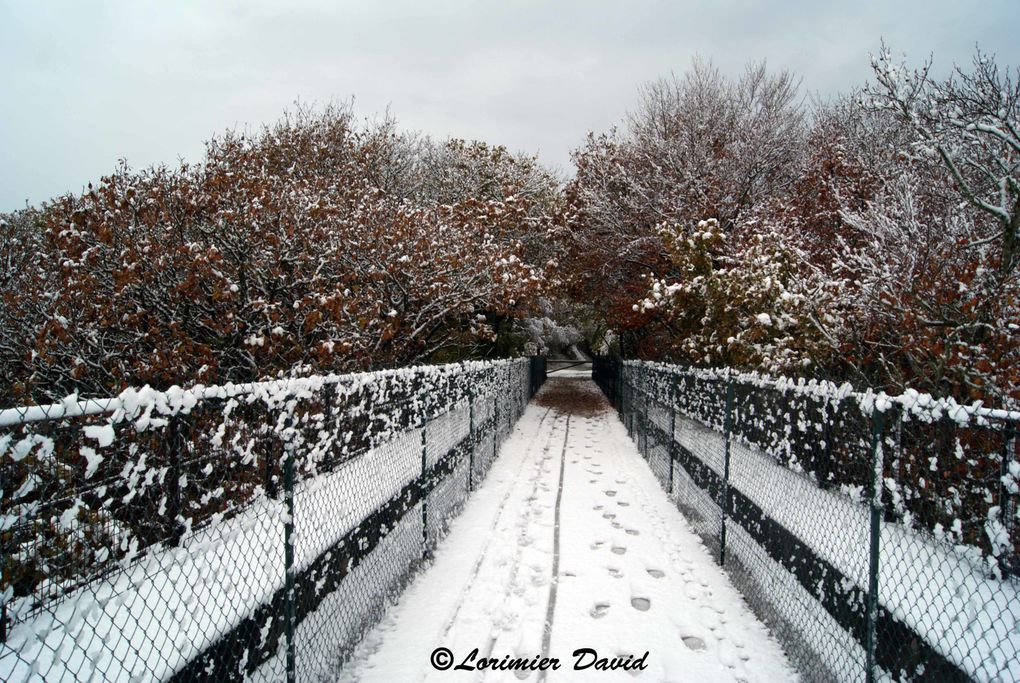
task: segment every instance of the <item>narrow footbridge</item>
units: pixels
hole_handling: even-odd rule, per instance
[[[739,594],[667,497],[608,403],[591,380],[552,377],[525,412],[482,485],[453,524],[430,565],[355,652],[341,679],[353,681],[528,680],[631,680],[634,675],[648,681],[784,681],[796,678],[780,647],[742,601]]]
[[[559,681],[1020,680],[1017,414],[908,397],[897,399],[828,385],[605,359],[548,374],[542,359],[521,359],[225,386],[132,390],[104,401],[70,397],[61,403],[0,411],[0,469],[3,564],[0,681],[446,681]]]

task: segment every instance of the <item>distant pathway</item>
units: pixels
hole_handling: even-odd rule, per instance
[[[635,681],[783,681],[796,679],[778,645],[769,637],[666,496],[626,434],[626,430],[590,380],[552,375],[517,425],[483,484],[472,496],[436,552],[433,565],[414,581],[382,622],[367,637],[341,676],[341,681]],[[576,671],[573,651],[589,647],[608,660],[648,654],[642,671]],[[541,671],[477,670],[479,658],[502,660],[507,657],[536,661],[543,656],[559,658],[560,669]],[[455,667],[477,649],[472,671],[437,670],[429,660],[440,646],[451,651]],[[446,653],[436,653],[439,664],[446,664]]]

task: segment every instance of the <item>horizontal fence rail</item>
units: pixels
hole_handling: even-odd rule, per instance
[[[1016,438],[1019,414],[960,405],[913,393],[896,397],[856,392],[824,382],[799,382],[719,370],[698,370],[656,363],[600,358],[593,365],[593,377],[615,406],[654,472],[711,551],[742,590],[750,605],[772,628],[808,680],[858,680],[1020,681],[1020,455]]]
[[[102,401],[70,398],[59,404],[0,411],[0,555],[3,559],[0,681],[174,680],[316,680],[336,673],[356,644],[435,546],[470,491],[480,482],[528,401],[544,380],[544,358],[450,365],[159,392],[147,388]]]

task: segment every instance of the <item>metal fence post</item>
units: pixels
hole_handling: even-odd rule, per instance
[[[537,391],[538,379],[538,356],[531,356],[529,360],[530,382],[529,397],[533,397]]]
[[[629,379],[625,363],[621,361],[620,371],[622,399],[621,400],[623,421],[628,433],[628,436],[632,436],[631,430],[629,409],[631,401],[630,387],[628,383]]]
[[[182,433],[182,420],[179,413],[170,417],[170,465],[168,475],[170,480],[166,482],[167,510],[167,515],[170,521],[170,545],[178,546],[183,535],[184,528],[180,521],[181,505],[181,492],[180,488],[181,470],[180,462],[181,458],[181,452],[187,445]]]
[[[514,401],[513,422],[515,422],[519,417],[521,409],[524,403],[523,396],[527,393],[523,388],[522,383],[514,376],[518,370],[514,366],[511,370],[511,385],[514,396]]]
[[[633,413],[634,435],[639,452],[643,455],[643,450],[641,442],[642,436],[642,423],[641,419],[642,409],[642,404],[644,397],[642,393],[643,389],[643,373],[639,360],[638,365],[635,370],[634,387],[634,395],[635,405]]]
[[[473,389],[470,385],[468,388],[469,418],[469,436],[468,441],[470,445],[468,457],[467,490],[472,492],[473,486],[474,453],[476,445],[475,441],[476,437],[474,425],[474,394]]]
[[[632,439],[636,439],[635,404],[636,389],[635,380],[635,371],[632,366],[628,371],[627,399],[626,399],[628,411],[628,431]]]
[[[645,459],[650,461],[649,435],[650,433],[649,426],[649,411],[651,400],[650,382],[649,382],[647,369],[646,367],[643,378],[643,382],[645,389],[643,407],[643,423],[642,423],[644,435],[644,453]]]
[[[9,536],[6,534],[0,534],[0,558],[4,558],[4,561],[0,561],[0,585],[7,586],[11,585],[11,572],[13,568],[9,568],[7,558],[11,557],[11,553],[4,539]],[[0,459],[0,509],[5,511],[13,509],[10,500],[12,496],[10,485],[6,482],[7,464],[5,459]],[[0,592],[0,643],[6,643],[8,636],[8,609],[7,604],[8,598],[6,592]]]
[[[730,493],[729,489],[730,467],[731,436],[732,430],[734,403],[734,389],[731,377],[727,376],[724,427],[724,452],[721,515],[720,550],[720,565],[725,566],[726,548],[726,527],[727,515],[730,504]]]
[[[622,411],[623,394],[622,371],[622,362],[618,359],[612,359],[611,364],[611,370],[614,384],[616,403],[615,405],[618,411]]]
[[[866,665],[866,682],[873,683],[877,643],[876,638],[878,607],[880,535],[880,523],[882,514],[883,460],[882,438],[885,419],[884,412],[873,406],[871,417],[870,463],[872,468],[872,490],[870,510],[869,586],[867,598],[866,630],[865,635]]]
[[[498,449],[499,423],[499,398],[497,392],[493,392],[494,415],[493,422],[493,439],[492,460],[494,461],[496,457]]]
[[[642,374],[640,364],[634,369],[634,375],[633,392],[632,397],[634,401],[634,407],[632,411],[632,419],[634,434],[634,438],[638,444],[639,453],[641,450],[641,421],[640,417],[641,413],[642,389]]]
[[[628,406],[629,430],[632,439],[636,440],[638,438],[637,433],[636,414],[635,403],[637,394],[636,377],[636,371],[634,367],[630,367],[628,372],[629,378],[627,402]]]
[[[426,560],[428,552],[428,508],[427,499],[428,493],[424,488],[426,484],[425,477],[427,470],[427,421],[423,421],[421,432],[421,482],[423,487],[422,498],[422,559]]]
[[[279,440],[275,438],[266,438],[266,446],[264,454],[264,468],[263,477],[265,489],[268,496],[275,500],[279,494],[278,480],[273,475],[275,464],[281,462],[282,453]]]
[[[643,360],[639,370],[639,386],[641,406],[641,412],[638,417],[639,431],[639,449],[644,459],[648,460],[648,434],[647,429],[648,399],[646,383],[646,374]]]
[[[1016,437],[1017,427],[1016,422],[1008,421],[1004,425],[1003,444],[1001,454],[998,500],[1000,509],[999,518],[1006,527],[1012,538],[1012,527],[1015,523],[1016,515],[1014,510],[1015,506],[1011,504],[1006,482],[1010,480],[1010,465],[1013,459],[1013,451]],[[1009,553],[999,555],[999,566],[1004,576],[1010,576],[1018,569],[1009,558]]]
[[[674,456],[676,445],[675,435],[676,417],[675,401],[670,400],[670,442],[667,449],[667,454],[669,461],[668,493],[672,497],[674,481]]]
[[[831,403],[829,398],[827,397],[822,409],[823,431],[824,446],[821,457],[821,461],[816,468],[816,473],[819,487],[824,490],[831,488],[831,484],[829,480],[832,465],[833,431],[833,427],[832,423],[835,416],[835,412],[830,410]]]
[[[508,363],[506,367],[504,386],[506,387],[507,394],[507,398],[511,399],[511,368]],[[506,411],[507,431],[508,435],[509,435],[512,422],[512,407]]]
[[[284,529],[285,561],[285,620],[286,660],[286,678],[289,683],[296,683],[296,653],[294,637],[295,617],[294,542],[293,538],[295,513],[294,496],[294,450],[293,417],[288,415],[285,420],[286,442],[284,446],[284,479],[286,514]]]

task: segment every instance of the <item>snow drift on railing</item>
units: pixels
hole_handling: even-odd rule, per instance
[[[963,426],[980,418],[996,420],[1020,420],[1020,410],[985,407],[981,401],[970,404],[962,404],[950,397],[941,399],[908,387],[902,394],[894,395],[872,390],[856,391],[850,383],[837,384],[827,380],[781,377],[776,377],[765,373],[740,371],[724,368],[684,368],[683,372],[706,380],[721,381],[731,380],[747,385],[810,396],[835,402],[850,399],[855,399],[868,414],[875,408],[884,412],[897,405],[921,419],[937,420],[945,415]],[[672,368],[679,367],[670,364],[647,361],[631,361],[649,367]]]

